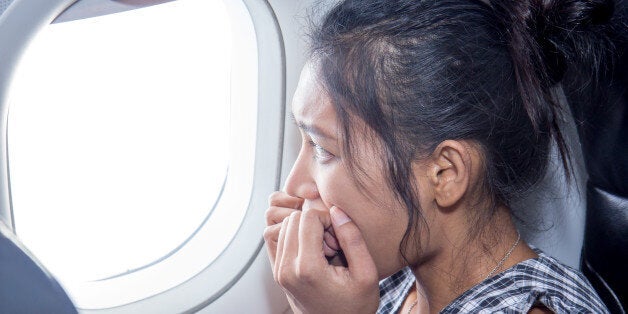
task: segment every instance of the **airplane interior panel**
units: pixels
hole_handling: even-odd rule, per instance
[[[326,302],[315,298],[336,283],[323,271],[305,275],[323,260],[326,270],[333,269],[347,289],[364,282],[350,279],[359,265],[374,297],[354,301],[342,293],[332,294],[338,312],[387,313],[482,313],[475,302],[453,306],[474,288],[506,277],[517,265],[546,257],[598,295],[586,297],[590,313],[626,313],[628,278],[621,265],[628,262],[628,199],[626,163],[628,114],[626,86],[627,6],[625,1],[551,0],[544,6],[533,1],[485,0],[446,1],[418,0],[1,0],[0,11],[0,313],[329,313]],[[525,25],[526,32],[537,31],[521,50],[505,47],[516,40],[516,9],[523,5],[542,6],[527,14],[563,9]],[[574,35],[545,35],[544,22],[563,22],[572,2],[585,3],[577,9],[593,16],[593,21],[574,26]],[[540,291],[522,313],[571,312],[548,300]],[[604,53],[586,57],[596,62],[593,72],[580,71],[580,59],[566,55],[596,48],[599,41]],[[561,49],[557,37],[572,45],[589,25],[594,33],[584,45]],[[314,260],[306,260],[306,240],[312,238],[322,244]],[[449,290],[447,303],[435,303],[430,286]],[[508,22],[489,20],[490,28],[468,22],[485,14]],[[446,95],[433,95],[436,88],[446,89],[475,87]],[[485,312],[520,312],[498,308],[484,299]],[[500,42],[473,51],[470,42],[483,43],[489,39]],[[485,86],[496,74],[504,75],[500,87]],[[480,102],[454,112],[451,102]],[[357,229],[360,238],[350,242],[345,226]],[[385,288],[391,279],[408,283],[402,288]],[[515,108],[498,117],[500,101]],[[534,57],[517,69],[519,59],[527,54]],[[400,289],[390,302],[387,289]],[[488,116],[487,122],[478,122],[468,117]],[[390,226],[390,230],[374,236],[380,226]],[[450,26],[459,33],[438,33]],[[471,26],[489,34],[476,36]],[[537,101],[541,109],[529,109]]]

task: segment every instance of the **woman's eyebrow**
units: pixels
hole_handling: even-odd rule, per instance
[[[293,122],[294,123],[301,129],[305,132],[309,134],[314,135],[318,137],[330,139],[334,139],[334,137],[326,133],[325,131],[314,125],[303,123],[305,122],[298,121],[292,112],[289,113],[290,117]]]

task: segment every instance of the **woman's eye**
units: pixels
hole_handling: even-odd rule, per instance
[[[315,153],[314,156],[315,159],[320,162],[326,162],[330,160],[335,156],[326,150],[321,146],[310,140],[309,142],[310,144],[313,148]]]

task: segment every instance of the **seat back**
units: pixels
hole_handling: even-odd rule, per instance
[[[30,254],[21,244],[6,225],[0,221],[0,313],[64,313],[78,313],[68,296],[57,282]]]
[[[628,51],[625,38],[617,43],[617,58],[614,71],[603,75],[596,93],[585,89],[566,91],[579,134],[585,163],[589,178],[587,184],[587,208],[584,239],[581,262],[581,268],[612,313],[625,313],[628,308],[628,133],[628,93],[625,89],[628,85]],[[626,17],[628,5],[624,0],[616,10]],[[628,36],[625,32],[624,38]]]

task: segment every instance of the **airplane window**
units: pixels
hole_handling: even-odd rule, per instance
[[[24,54],[12,82],[8,128],[8,144],[11,196],[16,232],[25,244],[63,284],[80,308],[105,308],[133,302],[161,292],[184,282],[209,265],[229,243],[246,212],[251,183],[254,150],[255,108],[240,114],[245,106],[255,106],[246,100],[232,83],[232,37],[230,17],[223,1],[180,0],[172,2],[109,15],[49,25],[40,32]],[[230,201],[225,199],[226,194],[239,196]],[[248,76],[258,77],[254,66]],[[108,287],[107,282],[125,283]]]

